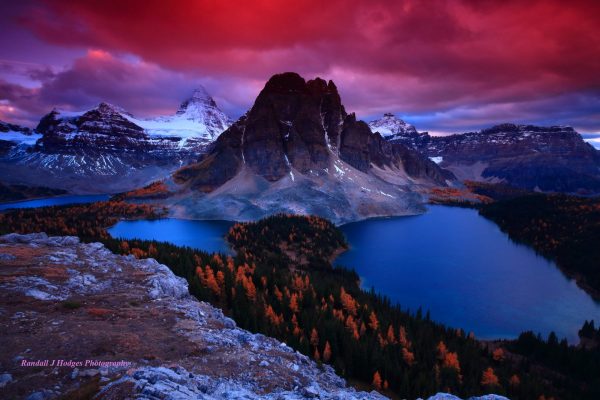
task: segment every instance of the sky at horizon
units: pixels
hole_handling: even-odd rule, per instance
[[[600,136],[600,2],[579,0],[571,1],[453,1],[317,0],[279,1],[187,1],[167,2],[155,0],[103,1],[47,1],[26,0],[0,5],[0,120],[31,126],[54,107],[69,110],[83,110],[104,101],[116,104],[141,117],[172,114],[196,86],[203,85],[227,114],[236,119],[252,106],[253,101],[271,74],[294,70],[308,80],[318,76],[335,82],[347,110],[368,121],[390,111],[416,126],[418,130],[441,134],[470,131],[504,122],[545,125],[570,125],[589,137]]]

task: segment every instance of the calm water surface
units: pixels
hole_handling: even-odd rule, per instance
[[[0,211],[17,208],[32,208],[50,206],[64,205],[71,204],[90,203],[98,201],[104,201],[109,199],[111,195],[105,194],[99,195],[73,195],[63,196],[41,199],[21,201],[19,202],[6,203],[0,204]]]
[[[495,224],[478,215],[475,210],[438,206],[432,206],[426,214],[419,216],[369,220],[341,226],[352,248],[337,259],[335,264],[354,268],[362,278],[363,288],[374,287],[376,291],[389,297],[403,307],[415,311],[420,307],[431,312],[432,319],[473,332],[480,338],[515,338],[521,331],[530,330],[546,335],[553,330],[561,337],[566,337],[573,343],[577,341],[577,332],[587,318],[600,321],[600,305],[562,274],[556,266],[527,247],[513,243]],[[122,221],[109,230],[114,237],[152,239],[209,251],[230,252],[223,238],[233,222],[224,221],[197,221],[170,219],[153,221]]]
[[[577,342],[577,333],[586,319],[600,320],[600,305],[561,273],[553,263],[539,256],[530,248],[513,243],[496,225],[480,216],[475,210],[440,206],[432,206],[426,214],[420,216],[369,220],[341,226],[352,248],[336,260],[335,264],[354,268],[362,278],[363,288],[375,287],[376,291],[389,297],[404,308],[430,310],[432,319],[473,332],[480,338],[515,338],[521,331],[530,330],[546,335],[553,330],[561,337],[567,337],[570,342]]]
[[[163,219],[151,221],[144,220],[132,221],[122,221],[118,223],[113,227],[109,229],[109,233],[114,237],[118,237],[128,239],[141,239],[163,241],[172,243],[181,246],[186,246],[210,252],[216,252],[231,253],[231,250],[224,240],[225,235],[234,222],[227,221],[202,221],[171,219]]]

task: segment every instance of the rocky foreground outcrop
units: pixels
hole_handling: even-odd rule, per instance
[[[15,399],[83,398],[112,399],[136,398],[141,399],[296,399],[315,398],[338,399],[384,399],[378,392],[356,392],[327,365],[321,366],[274,339],[240,329],[219,310],[206,303],[197,301],[189,295],[186,281],[174,275],[169,268],[152,259],[138,260],[131,256],[116,256],[99,243],[83,244],[75,237],[49,237],[42,233],[25,235],[11,234],[0,237],[0,340],[4,349],[0,354],[0,397]],[[439,393],[433,399],[456,398]],[[489,396],[485,399],[503,399]]]
[[[74,397],[95,393],[101,399],[146,398],[151,399],[274,398],[319,398],[377,399],[383,397],[376,393],[360,393],[351,388],[327,366],[321,367],[279,341],[237,328],[234,322],[209,304],[197,301],[189,295],[186,281],[173,275],[169,269],[152,259],[138,260],[132,257],[114,255],[99,243],[83,244],[75,237],[48,237],[44,234],[18,235],[0,237],[0,311],[2,351],[0,355],[2,398],[54,398],[71,391]],[[28,366],[40,360],[49,366]],[[63,360],[68,366],[56,366],[57,360]]]

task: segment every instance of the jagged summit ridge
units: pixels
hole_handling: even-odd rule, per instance
[[[202,106],[217,107],[216,103],[203,86],[199,86],[193,90],[192,95],[187,99],[182,102],[176,114],[182,114],[192,108],[196,108]]]
[[[209,94],[203,86],[198,86],[192,93],[191,97],[183,101],[173,117],[163,117],[162,120],[166,122],[170,122],[176,125],[186,125],[184,121],[192,122],[204,127],[204,129],[198,129],[206,136],[213,140],[221,133],[227,129],[232,123],[231,119],[224,113],[220,110],[215,101]]]
[[[47,185],[79,193],[100,193],[125,191],[144,185],[156,179],[162,179],[178,168],[197,159],[198,155],[206,151],[206,147],[232,123],[219,108],[204,88],[198,88],[176,114],[148,119],[137,118],[119,106],[103,102],[87,111],[66,111],[55,108],[41,119],[32,135],[23,130],[9,132],[0,136],[0,163],[13,183],[33,185]]]
[[[547,127],[523,124],[503,123],[479,131],[443,136],[432,136],[426,133],[415,134],[411,132],[400,133],[386,138],[390,142],[403,144],[437,161],[440,166],[453,172],[455,176],[462,180],[501,182],[525,189],[545,191],[595,193],[600,192],[600,152],[584,140],[571,126],[551,126]]]
[[[320,215],[337,222],[354,220],[375,215],[400,215],[421,212],[420,197],[413,189],[435,185],[446,185],[451,177],[426,158],[402,145],[392,144],[370,130],[367,124],[346,112],[335,84],[320,78],[306,80],[295,72],[276,74],[268,80],[249,111],[218,138],[199,162],[181,169],[172,176],[179,194],[172,199],[174,208],[183,212],[182,216],[199,218],[252,219],[277,212]]]
[[[393,137],[397,135],[416,135],[417,131],[414,126],[397,117],[394,113],[385,113],[382,118],[369,122],[369,126],[373,132],[378,132],[385,138]]]

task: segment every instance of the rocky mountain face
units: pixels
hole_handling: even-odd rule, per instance
[[[532,190],[567,192],[588,192],[596,193],[600,191],[600,152],[586,142],[573,128],[560,126],[544,127],[528,125],[503,124],[479,131],[440,137],[424,133],[404,132],[387,138],[390,142],[403,144],[438,162],[440,166],[453,172],[458,179],[497,182],[504,182],[516,187]],[[380,124],[381,119],[371,124]]]
[[[33,145],[41,136],[34,133],[31,129],[14,124],[11,124],[0,120],[0,157],[5,157],[17,144],[22,143]]]
[[[372,131],[380,133],[381,136],[389,140],[397,136],[402,137],[416,135],[418,132],[414,126],[397,117],[392,113],[385,113],[381,119],[371,121],[368,124]]]
[[[12,124],[2,121],[0,121],[0,136],[2,133],[17,132],[18,132],[25,135],[30,135],[31,133],[31,129],[14,124]]]
[[[306,81],[296,73],[284,73],[272,77],[266,84],[248,113],[221,135],[201,161],[179,170],[173,176],[173,191],[179,193],[171,198],[172,204],[182,215],[203,218],[251,219],[277,212],[311,213],[324,216],[338,222],[353,220],[376,215],[399,215],[420,212],[420,196],[415,192],[418,188],[447,184],[448,175],[434,163],[407,147],[386,141],[378,134],[373,134],[367,124],[346,113],[335,84],[318,78]]]
[[[55,109],[42,118],[33,132],[27,132],[14,129],[5,134],[0,133],[0,167],[8,172],[12,179],[11,183],[42,184],[81,193],[117,192],[130,189],[167,176],[176,169],[195,160],[217,136],[231,124],[227,116],[219,110],[214,101],[203,89],[197,89],[189,99],[184,101],[175,115],[150,119],[138,119],[119,107],[105,103],[85,112],[62,112]]]
[[[167,121],[175,122],[180,121],[189,121],[205,127],[205,133],[204,137],[211,140],[215,139],[232,124],[231,119],[221,111],[214,100],[203,87],[198,87],[193,93],[191,97],[183,102],[180,106],[174,117],[166,118]]]

